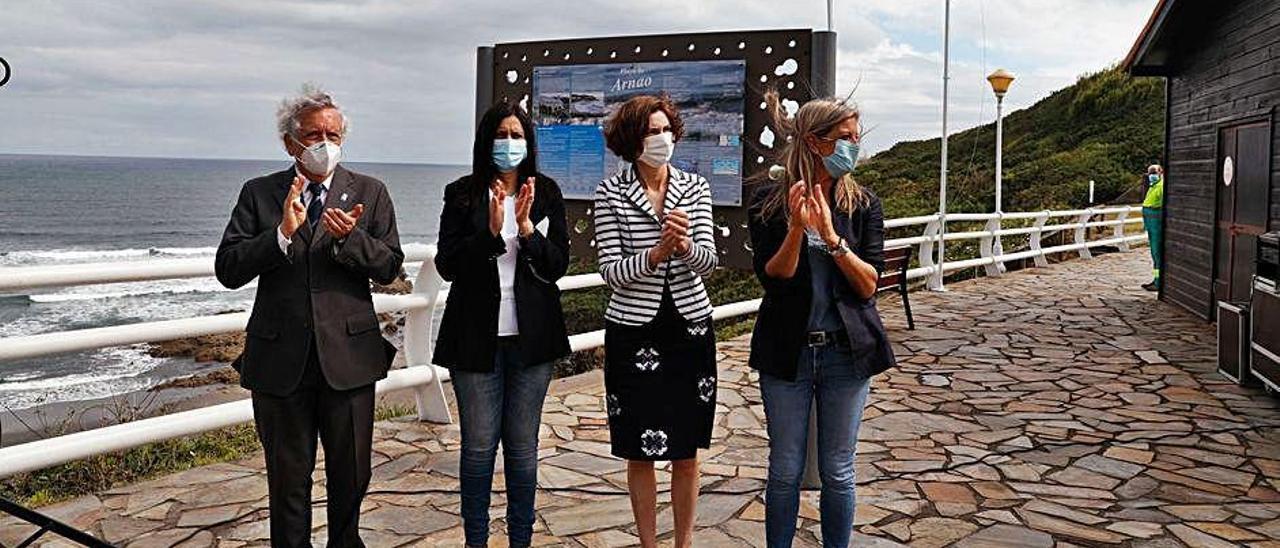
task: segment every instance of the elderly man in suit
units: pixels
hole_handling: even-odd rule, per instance
[[[281,547],[311,546],[311,489],[318,437],[324,448],[329,546],[364,546],[359,536],[360,506],[370,480],[375,381],[385,377],[396,350],[381,336],[371,297],[370,280],[387,284],[397,277],[403,261],[393,206],[384,184],[339,166],[347,125],[345,114],[326,92],[305,85],[300,95],[283,101],[278,113],[278,128],[284,147],[295,163],[285,170],[248,181],[243,186],[216,255],[216,276],[224,286],[235,289],[259,278],[243,354],[233,364],[240,373],[242,386],[251,391],[256,426],[266,454],[272,546]]]

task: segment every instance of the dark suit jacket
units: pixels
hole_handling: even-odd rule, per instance
[[[765,266],[781,247],[788,230],[788,222],[781,212],[766,220],[759,219],[760,208],[768,190],[767,186],[756,192],[749,209],[749,226],[752,243],[754,270],[764,289],[764,295],[753,332],[749,364],[752,368],[789,380],[794,380],[801,351],[805,345],[813,290],[808,254],[802,249],[795,274],[789,279],[773,278],[765,273]],[[850,341],[856,365],[867,378],[886,370],[896,364],[893,352],[878,312],[874,295],[867,299],[860,298],[848,283],[836,283],[833,297]],[[869,204],[850,215],[836,211],[833,217],[833,226],[857,256],[882,272],[884,267],[883,248],[884,232],[881,202],[869,189],[864,189],[870,196]]]
[[[275,395],[288,395],[300,382],[312,347],[316,349],[324,377],[332,388],[343,390],[365,386],[385,377],[396,349],[381,336],[371,297],[370,280],[388,284],[398,276],[403,261],[393,205],[384,185],[376,179],[337,167],[324,206],[348,210],[362,202],[366,210],[349,236],[339,244],[317,223],[315,233],[305,224],[293,237],[286,256],[279,247],[277,237],[284,202],[295,174],[294,168],[248,181],[243,187],[216,254],[216,276],[223,285],[234,290],[259,277],[255,301],[248,325],[244,352],[235,362],[243,388]]]
[[[488,372],[492,370],[495,356],[500,298],[497,258],[506,252],[505,240],[492,234],[488,227],[488,184],[478,184],[468,175],[446,186],[435,265],[444,279],[452,282],[433,357],[434,364],[464,371]],[[567,355],[570,351],[560,299],[560,291],[556,283],[566,272],[569,259],[567,225],[562,194],[554,180],[539,174],[530,217],[535,226],[546,220],[546,234],[536,229],[530,237],[521,240],[514,283],[520,350],[525,362],[530,365],[545,363]]]

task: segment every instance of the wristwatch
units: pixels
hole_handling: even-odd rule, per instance
[[[851,252],[844,238],[840,238],[837,244],[833,246],[828,246],[828,252],[834,257],[838,257],[847,253]]]

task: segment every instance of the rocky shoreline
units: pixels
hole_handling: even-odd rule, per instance
[[[207,373],[167,381],[150,389],[153,391],[174,388],[191,388],[216,384],[239,385],[239,375],[229,366],[243,351],[245,339],[244,332],[200,336],[166,341],[147,343],[147,354],[156,358],[189,358],[198,363],[221,363],[227,366]],[[413,286],[403,269],[398,279],[389,285],[371,284],[372,293],[384,294],[408,294],[412,292]],[[384,314],[379,314],[379,319],[384,328],[384,334],[389,336],[398,333],[403,326],[404,314]],[[244,312],[241,310],[230,310],[222,313]]]
[[[236,359],[243,350],[245,337],[243,333],[230,333],[203,336],[167,341],[148,343],[147,353],[152,357],[159,358],[190,358],[199,363],[215,362],[230,363]]]

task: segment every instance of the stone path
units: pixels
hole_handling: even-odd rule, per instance
[[[1273,397],[1232,385],[1214,372],[1214,328],[1139,290],[1147,269],[1144,255],[1130,252],[950,285],[948,293],[913,293],[917,330],[907,331],[896,299],[880,303],[898,349],[901,366],[876,380],[858,445],[857,546],[1206,546],[1280,547],[1280,406]],[[238,546],[263,544],[267,537],[266,486],[260,458],[209,466],[67,502],[45,510],[114,543],[126,546]],[[544,411],[536,544],[581,547],[625,546],[636,543],[621,462],[609,456],[599,372],[555,382]],[[458,428],[392,420],[377,424],[374,480],[362,523],[369,546],[460,546],[457,481]],[[763,546],[763,496],[767,444],[756,376],[744,366],[749,342],[744,338],[721,343],[720,412],[712,450],[705,452],[696,546]],[[804,494],[799,545],[816,546],[817,494]],[[494,496],[494,546],[502,546],[504,498]],[[11,544],[24,528],[0,522],[0,543]],[[659,528],[669,533],[672,515],[664,499]],[[323,539],[324,511],[317,506],[317,543]]]

